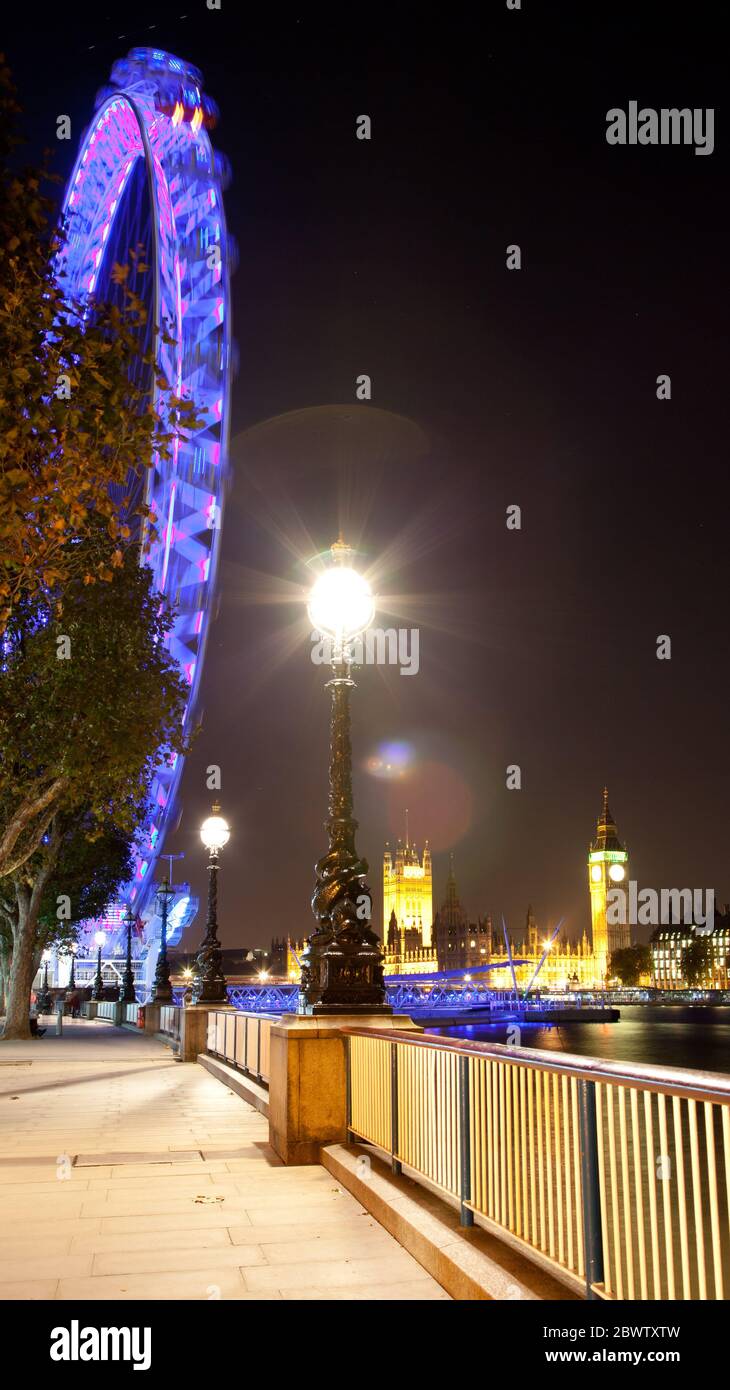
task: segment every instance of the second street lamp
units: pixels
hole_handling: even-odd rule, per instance
[[[104,990],[104,985],[102,971],[102,947],[106,940],[106,933],[102,931],[98,931],[95,935],[94,940],[98,947],[97,966],[97,970],[92,993],[92,999],[97,1002],[103,1000]]]
[[[151,1002],[157,1004],[171,1004],[173,999],[169,963],[167,953],[167,924],[170,900],[174,897],[174,890],[165,877],[157,892],[158,904],[161,918],[160,947],[155,972],[155,977],[152,991]]]
[[[350,730],[350,692],[355,684],[351,677],[353,641],[367,630],[375,615],[375,603],[367,580],[351,566],[352,550],[340,539],[331,549],[332,564],[316,581],[307,607],[312,626],[332,644],[332,678],[326,683],[331,695],[328,817],[325,824],[329,842],[328,852],[317,862],[312,908],[317,925],[307,944],[302,970],[301,992],[307,1011],[316,1014],[391,1014],[385,995],[382,952],[379,939],[371,927],[372,896],[364,878],[369,864],[358,856],[355,844],[356,821],[353,816],[352,757]]]
[[[209,876],[206,933],[196,958],[192,992],[192,1004],[227,1004],[227,984],[222,968],[222,953],[217,934],[217,896],[218,854],[230,838],[230,828],[220,813],[220,806],[214,804],[212,813],[201,826],[201,840],[209,852],[208,871]]]
[[[52,1000],[49,989],[48,970],[49,956],[49,952],[44,952],[44,972],[41,992],[37,997],[37,1005],[39,1014],[46,1014],[51,1012],[52,1008]]]
[[[72,943],[70,947],[70,956],[71,954],[69,981],[68,987],[71,992],[76,989],[75,973],[75,959],[78,948],[77,943]]]
[[[126,938],[126,960],[120,995],[120,1003],[136,1003],[136,996],[134,974],[132,962],[132,932],[135,920],[131,907],[128,906],[125,914]]]

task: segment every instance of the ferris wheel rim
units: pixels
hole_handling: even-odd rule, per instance
[[[180,448],[166,464],[154,455],[146,466],[145,502],[153,508],[170,495],[166,542],[141,558],[152,568],[157,589],[165,593],[176,502],[187,506],[175,548],[203,554],[204,560],[176,561],[178,574],[195,593],[174,625],[169,644],[186,675],[188,687],[184,723],[189,728],[197,703],[220,560],[221,522],[227,472],[230,423],[231,343],[230,266],[220,170],[206,130],[193,128],[194,139],[181,121],[176,137],[170,134],[175,122],[157,108],[153,77],[145,90],[128,89],[120,83],[116,91],[107,90],[81,140],[74,168],[64,193],[63,217],[81,228],[84,199],[74,197],[82,169],[95,173],[109,195],[122,170],[121,191],[113,201],[98,250],[100,208],[80,231],[73,282],[80,291],[79,277],[93,252],[97,258],[83,297],[99,296],[97,287],[109,273],[109,259],[104,247],[129,192],[131,167],[143,158],[146,190],[150,208],[153,330],[159,332],[162,316],[173,302],[179,334],[175,344],[173,389],[178,393],[201,375],[207,400],[214,382],[217,414],[185,443],[185,464],[179,468]],[[211,290],[207,277],[193,274],[187,260],[181,273],[179,250],[189,250],[192,234],[181,235],[177,211],[197,185],[197,197],[216,209],[215,217],[199,208],[193,231],[207,234],[214,225],[221,272],[213,280],[218,319],[209,314],[197,333],[183,328],[182,274],[189,297],[187,309],[210,306]],[[176,757],[171,772],[164,777],[166,790],[140,872],[122,895],[139,912],[147,896],[144,880],[160,853],[172,814],[184,759]],[[122,113],[133,121],[139,148],[121,141],[119,151],[105,135],[111,123],[118,134],[123,124]],[[195,510],[198,492],[210,498],[207,513],[210,535],[201,545],[201,512]],[[171,298],[169,265],[163,285],[164,257],[173,257],[177,294]],[[183,61],[152,50],[132,50],[139,68],[146,52],[179,64]],[[59,257],[59,272],[70,275],[70,255],[64,242]],[[194,654],[187,666],[180,654],[192,640]],[[185,357],[195,359],[197,347],[204,348],[202,369]],[[150,399],[158,402],[162,390],[155,378]],[[191,578],[181,566],[196,564],[201,572]],[[189,458],[201,453],[200,478]],[[200,74],[187,63],[184,76],[192,71],[200,81]],[[174,192],[168,169],[175,168]],[[186,167],[194,156],[195,175]],[[189,630],[191,614],[195,616],[195,631]],[[158,141],[157,149],[150,134],[152,126]],[[154,787],[155,797],[160,797],[157,776]]]

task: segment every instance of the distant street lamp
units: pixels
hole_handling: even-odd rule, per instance
[[[173,998],[169,964],[167,953],[167,924],[170,900],[174,897],[174,891],[166,877],[162,882],[157,892],[157,899],[161,918],[160,947],[155,972],[155,977],[151,995],[151,1002],[157,1004],[171,1004]]]
[[[126,959],[125,968],[122,979],[122,985],[120,995],[120,1002],[127,1003],[137,1003],[134,976],[132,961],[132,935],[135,919],[131,906],[128,905],[125,913],[126,939]]]
[[[75,972],[75,959],[78,948],[77,944],[75,942],[70,945],[71,962],[70,966],[69,983],[68,987],[70,991],[76,989]]]
[[[97,970],[92,993],[92,999],[100,1002],[103,998],[104,986],[102,972],[102,947],[106,940],[106,933],[103,931],[98,931],[95,935],[94,940],[98,947],[97,966]]]
[[[209,852],[208,869],[209,874],[207,908],[206,933],[196,958],[192,994],[192,1004],[227,1004],[227,986],[222,967],[222,953],[217,934],[217,904],[218,854],[230,839],[230,828],[220,813],[220,806],[215,804],[210,815],[201,826],[200,834],[202,842]]]
[[[375,601],[368,583],[352,566],[353,551],[340,539],[331,548],[331,564],[314,583],[307,608],[312,627],[332,643],[332,678],[326,683],[331,695],[328,818],[325,823],[329,841],[328,852],[317,862],[312,908],[317,925],[308,941],[302,965],[301,991],[307,1011],[316,1014],[389,1013],[383,979],[383,957],[378,938],[370,925],[373,899],[364,878],[368,868],[367,861],[359,857],[355,845],[356,822],[353,813],[350,706],[352,643],[369,628],[375,615]]]
[[[48,969],[49,959],[49,952],[45,951],[43,956],[44,964],[44,973],[41,993],[37,999],[37,1006],[40,1014],[46,1014],[51,1012],[52,1008],[52,1000],[49,989]]]

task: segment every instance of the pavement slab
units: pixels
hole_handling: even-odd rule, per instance
[[[60,1039],[50,1029],[42,1039],[0,1044],[0,1300],[212,1300],[445,1300],[449,1296],[322,1166],[286,1167],[268,1145],[268,1120],[198,1064],[179,1064],[167,1044],[105,1022],[81,1020],[66,1024]]]

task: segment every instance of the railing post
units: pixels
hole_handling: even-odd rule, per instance
[[[398,1114],[398,1071],[397,1044],[392,1041],[391,1046],[390,1066],[391,1118],[391,1167],[394,1174],[400,1175],[402,1171],[402,1165],[397,1156],[399,1149]]]
[[[474,1214],[465,1204],[471,1200],[471,1133],[469,1093],[469,1057],[460,1055],[459,1059],[459,1133],[461,1162],[460,1185],[460,1224],[464,1227],[474,1226]]]
[[[599,1137],[597,1129],[595,1083],[584,1079],[578,1081],[579,1118],[583,1229],[586,1296],[589,1301],[599,1298],[594,1291],[594,1285],[602,1283],[604,1277],[598,1154]]]
[[[260,1080],[261,1070],[260,1072],[261,1052],[261,1020],[260,1016],[257,1020],[257,1050],[256,1071],[256,1075]]]

